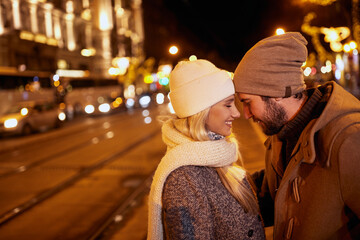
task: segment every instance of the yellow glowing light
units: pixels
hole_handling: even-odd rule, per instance
[[[148,75],[144,77],[144,83],[150,84],[153,83],[154,79],[152,75]]]
[[[321,27],[311,26],[311,21],[316,18],[316,14],[314,12],[310,12],[312,13],[308,13],[304,18],[304,21],[301,28],[302,31],[310,36],[311,36],[312,45],[313,45],[316,52],[318,56],[317,58],[322,62],[325,62],[326,60],[330,60],[334,61],[334,57],[332,53],[330,53],[323,47],[321,42],[320,39],[321,34],[328,34],[327,40],[330,40],[330,35],[335,36],[331,34],[331,28],[325,28]],[[339,50],[339,47],[341,43],[339,40],[337,41],[330,42],[330,47],[335,53],[335,50],[340,52],[342,47],[341,46]],[[309,66],[315,65],[315,56],[316,55],[312,56],[312,53],[310,53],[308,58]],[[344,33],[343,35],[342,29],[335,28],[335,30],[339,35],[341,40],[344,38]]]
[[[74,10],[73,2],[70,0],[68,0],[66,3],[66,12],[68,13],[72,13]]]
[[[62,112],[61,111],[58,115],[58,119],[61,121],[64,121],[66,118],[66,114]]]
[[[89,48],[87,49],[82,49],[81,51],[81,55],[87,57],[94,56],[96,54],[96,50],[93,48]]]
[[[357,48],[357,45],[355,41],[351,41],[349,44],[352,51],[353,50]]]
[[[111,67],[110,69],[109,67],[108,73],[113,76],[121,75],[120,74],[120,69],[118,68]]]
[[[103,31],[110,29],[111,25],[109,21],[109,19],[106,12],[101,12],[100,15],[100,30],[104,30]]]
[[[66,60],[62,59],[59,59],[57,63],[58,68],[61,69],[66,69],[68,64],[67,64]]]
[[[22,39],[32,41],[34,40],[34,35],[30,32],[25,31],[21,31],[20,33],[20,37],[19,35],[20,39]]]
[[[116,98],[115,102],[120,105],[123,103],[123,99],[121,97],[117,97],[119,98]]]
[[[343,47],[343,50],[346,52],[350,52],[351,48],[349,44],[345,44]]]
[[[60,103],[59,108],[62,110],[64,110],[66,106],[65,103]]]
[[[349,28],[345,27],[341,27],[333,28],[334,27],[328,28],[322,27],[321,29],[320,27],[321,34],[322,32],[325,36],[324,39],[325,41],[330,43],[330,48],[335,52],[339,52],[342,50],[342,46],[341,41],[345,39],[350,35],[350,31]]]
[[[47,41],[47,39],[45,35],[41,34],[36,34],[34,40],[36,42],[45,44]]]
[[[92,17],[91,14],[91,10],[89,9],[85,9],[81,14],[81,18],[85,20],[90,21]]]
[[[13,128],[17,126],[18,125],[18,121],[14,118],[9,119],[5,120],[4,125],[5,128]]]
[[[20,110],[20,114],[23,116],[26,116],[28,113],[29,112],[27,108],[23,108]]]
[[[54,38],[48,38],[46,42],[46,44],[47,44],[51,46],[57,46],[58,45],[58,41]]]
[[[334,42],[330,44],[331,48],[334,52],[341,52],[342,48],[342,44],[339,42]]]
[[[157,73],[157,78],[160,79],[165,77],[165,73],[161,71],[160,71],[158,72]]]
[[[53,7],[53,5],[49,3],[47,3],[43,5],[44,7],[45,13],[44,11],[45,25],[46,35],[48,38],[52,38],[53,36],[53,24],[51,11]]]
[[[169,49],[169,53],[173,55],[177,54],[179,50],[177,46],[171,46]]]
[[[55,73],[61,77],[85,77],[89,76],[89,71],[85,70],[86,71],[82,70],[70,70],[58,69]]]
[[[116,16],[118,17],[122,17],[125,13],[125,12],[124,8],[120,7],[116,10]]]
[[[197,58],[195,55],[191,55],[189,58],[190,61],[194,61],[198,59]]]
[[[311,72],[311,68],[309,67],[308,67],[303,71],[305,72],[303,72],[305,76],[309,76]]]
[[[163,73],[163,75],[162,76],[158,76],[158,78],[162,78],[166,76],[165,75],[171,74],[170,73],[172,70],[172,65],[168,64],[163,64],[165,65],[161,65],[158,67],[158,71]]]
[[[276,35],[280,35],[285,34],[285,30],[282,28],[277,28],[276,31]]]
[[[15,29],[20,29],[21,27],[20,9],[20,4],[18,0],[16,1],[12,1],[12,10],[13,24]]]
[[[116,65],[117,63],[117,65],[120,69],[123,68],[127,69],[128,68],[130,63],[128,58],[124,57],[120,57],[122,58],[117,58]]]
[[[325,6],[330,5],[337,0],[300,0],[303,2],[309,2],[311,3],[320,5]]]

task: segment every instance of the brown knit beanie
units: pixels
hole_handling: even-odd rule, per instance
[[[235,85],[235,92],[272,97],[288,97],[304,90],[306,86],[303,77],[303,72],[301,68],[302,64],[306,61],[307,55],[306,40],[299,32],[289,32],[284,34],[266,38],[260,41],[248,51],[238,65],[235,71],[233,80]]]

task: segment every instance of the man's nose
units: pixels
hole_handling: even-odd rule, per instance
[[[243,110],[245,119],[249,119],[253,116],[250,110],[247,106],[243,105]]]

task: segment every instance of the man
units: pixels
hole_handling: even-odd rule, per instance
[[[294,32],[267,38],[259,42],[247,52],[237,67],[234,76],[234,83],[238,97],[243,104],[244,116],[257,122],[269,137],[265,143],[266,149],[265,170],[259,174],[254,174],[254,179],[258,186],[258,194],[261,210],[266,223],[269,218],[274,221],[274,239],[299,239],[303,240],[320,239],[360,239],[360,101],[334,82],[330,82],[317,88],[305,90],[305,86],[301,67],[307,56],[306,39],[299,33]]]

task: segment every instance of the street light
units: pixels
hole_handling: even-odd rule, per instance
[[[282,28],[277,28],[276,31],[276,35],[280,35],[285,34],[285,30]]]
[[[179,50],[177,46],[174,45],[169,48],[169,53],[173,55],[177,54]]]

